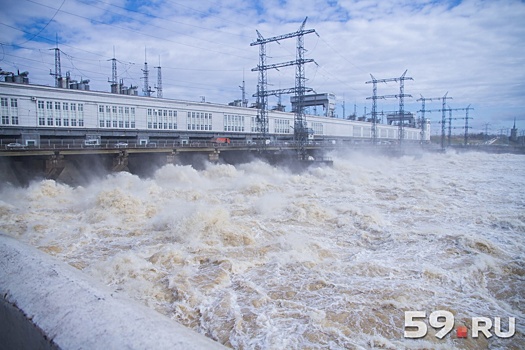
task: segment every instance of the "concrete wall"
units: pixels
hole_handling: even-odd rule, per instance
[[[225,349],[221,345],[132,300],[118,294],[74,268],[38,250],[0,233],[0,349],[186,349]]]

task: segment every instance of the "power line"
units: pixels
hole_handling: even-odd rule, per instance
[[[20,44],[21,45],[33,40],[37,35],[38,35],[52,22],[56,16],[60,11],[65,2],[65,0],[63,0],[62,3],[56,11],[54,15],[52,17],[46,24],[38,33],[34,35],[29,39]]]
[[[168,31],[174,33],[178,35],[185,36],[191,38],[195,40],[199,40],[211,44],[223,46],[228,47],[234,50],[244,52],[244,50],[222,43],[201,38],[194,36],[181,32],[176,31],[169,28],[164,27],[149,23],[149,27],[157,28],[163,31]],[[97,1],[107,5],[116,7],[123,10],[127,12],[131,12],[145,16],[166,21],[172,23],[187,25],[187,24],[171,20],[166,19],[158,16],[134,10],[128,9],[115,5],[104,2],[100,0]],[[137,19],[128,16],[95,6],[92,4],[87,3],[82,0],[78,0],[88,6],[104,11],[107,13],[114,14],[120,17],[129,19],[137,21]],[[216,30],[198,26],[192,26],[197,28],[215,32],[221,32],[221,30]]]
[[[139,34],[143,36],[150,37],[155,39],[162,40],[176,44],[193,48],[207,51],[221,54],[234,57],[245,59],[253,59],[246,57],[237,55],[216,50],[208,49],[193,45],[182,43],[172,40],[141,32],[141,31],[112,24],[110,24],[94,19],[82,16],[77,14],[62,10],[60,12],[76,17],[81,18],[104,25]],[[56,9],[56,8],[36,2],[32,0],[25,0],[51,9]]]
[[[366,74],[367,72],[347,59],[347,58],[334,48],[330,45],[329,45],[327,41],[326,41],[320,36],[319,38],[331,49],[339,56],[347,62],[362,72]]]

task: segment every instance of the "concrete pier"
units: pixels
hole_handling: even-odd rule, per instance
[[[0,234],[0,348],[5,349],[179,349],[225,349],[225,347],[198,333],[185,327],[147,307],[115,292],[76,269],[34,248],[21,243],[13,238]]]

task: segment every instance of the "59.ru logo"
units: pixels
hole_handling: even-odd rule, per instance
[[[472,338],[478,338],[480,331],[487,338],[492,337],[491,328],[497,337],[502,338],[511,338],[515,333],[515,317],[508,317],[508,331],[502,331],[501,321],[501,317],[494,317],[494,323],[491,318],[483,317],[471,317],[471,334]],[[405,325],[404,338],[422,338],[427,334],[428,328],[425,321],[426,315],[426,311],[405,311]],[[428,322],[430,326],[436,329],[441,329],[434,335],[441,340],[454,329],[454,316],[451,312],[444,310],[438,310],[431,313],[428,318]],[[457,326],[456,333],[458,338],[467,338],[468,330],[467,326]]]

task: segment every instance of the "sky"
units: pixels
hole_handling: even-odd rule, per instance
[[[442,101],[436,99],[447,94],[447,108],[463,109],[469,106],[471,132],[508,133],[515,120],[520,134],[525,132],[525,0],[381,0],[193,0],[2,0],[0,15],[0,68],[6,72],[28,71],[30,83],[54,86],[54,78],[49,74],[55,67],[54,47],[60,47],[62,76],[69,72],[72,79],[90,79],[90,90],[109,91],[113,58],[117,59],[117,74],[126,86],[137,85],[142,96],[144,63],[148,62],[149,86],[156,92],[158,67],[162,74],[162,92],[164,98],[227,104],[242,97],[241,87],[244,79],[249,104],[256,102],[252,96],[257,90],[258,72],[251,70],[259,64],[259,45],[249,45],[257,40],[257,30],[265,39],[297,31],[307,17],[304,29],[315,29],[315,33],[304,35],[305,58],[316,61],[305,65],[306,86],[318,93],[333,92],[337,98],[336,115],[340,118],[355,113],[360,116],[372,110],[372,84],[367,84],[373,77],[378,80],[400,78],[406,70],[404,89],[405,110],[420,115],[422,107],[421,97],[427,98],[425,109],[435,111],[424,114],[432,121],[432,135],[440,131]],[[266,44],[267,65],[296,60],[296,37]],[[268,71],[268,89],[284,89],[295,85],[295,66]],[[377,96],[400,94],[400,82],[391,81],[377,83]],[[377,99],[378,112],[399,111],[399,101],[395,98]],[[465,110],[452,111],[454,133],[464,133]],[[289,95],[282,95],[282,103],[290,110]],[[277,98],[270,97],[269,106],[277,105]]]

